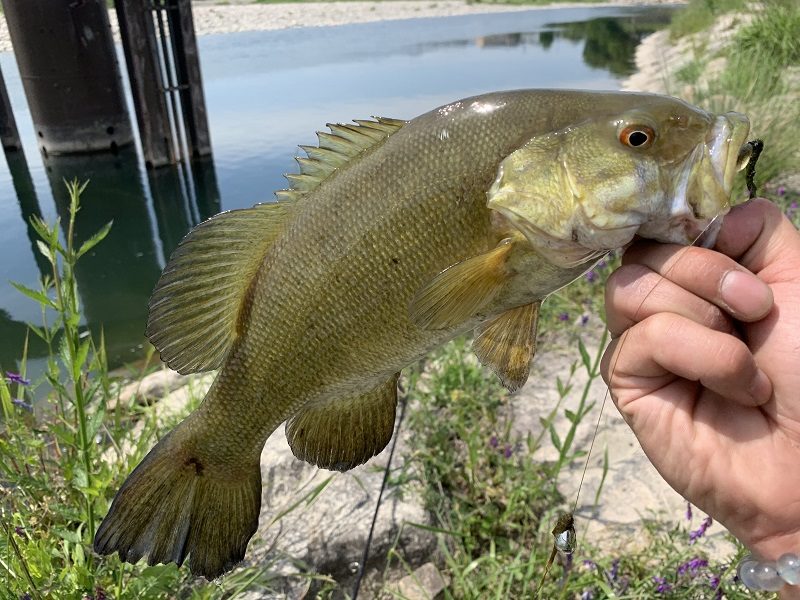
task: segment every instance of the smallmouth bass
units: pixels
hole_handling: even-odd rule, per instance
[[[289,175],[290,189],[277,192],[278,202],[222,213],[197,226],[173,253],[151,297],[147,334],[167,364],[182,373],[221,369],[202,404],[150,451],[121,487],[95,537],[95,550],[133,563],[146,555],[150,564],[188,561],[192,572],[213,579],[240,562],[258,523],[261,497],[260,453],[267,437],[285,421],[287,439],[296,457],[325,468],[344,471],[364,462],[384,449],[393,434],[399,371],[459,334],[475,330],[474,351],[512,392],[526,382],[536,344],[536,323],[541,300],[588,270],[606,251],[624,246],[636,235],[686,245],[729,208],[734,175],[749,159],[747,118],[734,112],[714,116],[674,98],[633,93],[523,90],[488,94],[460,100],[407,121],[380,118],[330,127],[299,161],[300,173]]]

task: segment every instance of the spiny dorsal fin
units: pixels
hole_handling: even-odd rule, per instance
[[[366,393],[352,398],[341,398],[301,409],[286,423],[286,436],[293,453],[297,458],[326,469],[345,471],[365,462],[382,451],[393,435],[397,398],[398,373]]]
[[[370,148],[381,143],[393,133],[405,125],[406,121],[375,116],[374,120],[354,120],[355,124],[326,124],[331,133],[317,132],[319,146],[299,146],[308,156],[296,158],[300,168],[300,173],[285,175],[290,184],[290,189],[276,191],[276,197],[280,200],[295,200],[314,189],[337,169]]]
[[[161,354],[162,360],[171,368],[183,374],[219,368],[237,334],[237,322],[244,297],[269,247],[283,230],[292,210],[291,204],[282,202],[257,205],[251,208],[221,213],[195,227],[182,241],[169,260],[150,299],[146,335]]]
[[[455,264],[441,272],[415,294],[409,306],[409,316],[416,325],[425,329],[441,329],[457,325],[474,316],[494,299],[509,275],[506,264],[514,242],[505,239],[495,248],[488,252]]]
[[[476,330],[472,348],[481,363],[494,371],[509,392],[514,392],[525,384],[529,375],[531,362],[535,353],[538,318],[541,301],[515,308],[505,312],[484,324]]]

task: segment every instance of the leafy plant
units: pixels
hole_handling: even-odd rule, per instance
[[[51,225],[36,219],[31,223],[40,238],[38,248],[51,266],[51,272],[41,280],[38,290],[14,283],[18,290],[41,306],[42,325],[30,325],[31,334],[40,338],[50,351],[44,373],[33,381],[27,376],[25,354],[18,372],[0,376],[0,405],[2,412],[0,443],[0,517],[4,525],[0,537],[0,589],[3,597],[46,598],[173,598],[178,591],[182,597],[209,598],[227,596],[244,586],[252,589],[266,584],[272,576],[269,569],[241,569],[225,579],[222,584],[201,583],[174,566],[123,565],[116,557],[99,557],[92,552],[92,541],[100,518],[107,511],[113,492],[162,432],[153,407],[139,407],[132,397],[127,403],[120,400],[118,383],[109,376],[102,336],[96,341],[81,323],[80,299],[75,278],[75,266],[82,256],[99,244],[110,230],[111,222],[80,244],[72,236],[80,208],[80,195],[86,184],[67,183],[71,200],[62,240],[59,221]]]

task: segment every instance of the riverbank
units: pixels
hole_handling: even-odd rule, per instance
[[[193,2],[193,16],[196,32],[199,36],[250,31],[263,31],[293,28],[334,26],[358,23],[419,18],[437,18],[451,16],[587,6],[587,2],[577,3],[556,3],[548,5],[526,5],[469,3],[463,0],[397,0],[375,1],[307,2],[264,4],[245,2],[221,4],[208,0]],[[672,0],[616,0],[612,2],[591,3],[592,6],[619,6],[673,4],[681,2]],[[12,50],[6,19],[0,19],[0,52]],[[109,10],[109,18],[115,40],[119,40],[115,10]]]

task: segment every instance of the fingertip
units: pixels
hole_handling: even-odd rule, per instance
[[[758,368],[752,384],[750,388],[750,393],[754,406],[760,406],[766,403],[771,399],[772,393],[772,385],[771,381],[764,371]]]
[[[720,298],[722,302],[732,315],[741,320],[749,322],[758,321],[768,314],[773,305],[773,296],[771,288],[755,275],[746,271],[736,270],[729,270],[720,281]]]

